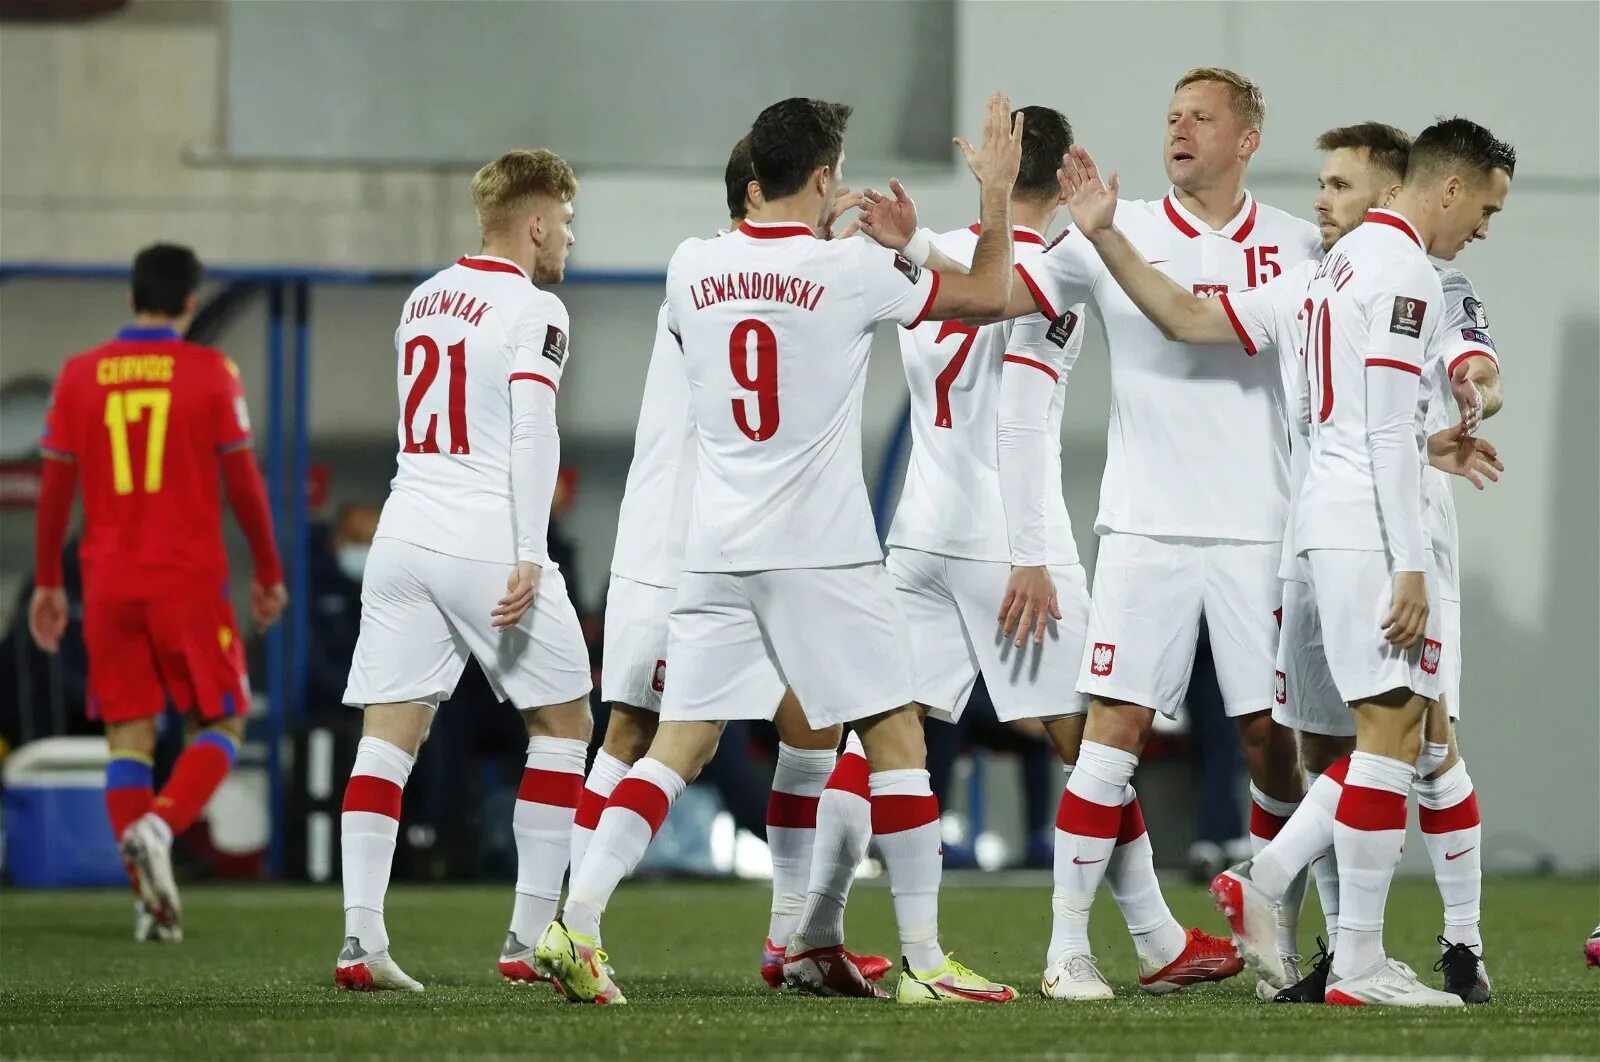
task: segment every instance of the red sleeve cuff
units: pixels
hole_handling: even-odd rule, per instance
[[[1396,369],[1420,376],[1422,371],[1419,366],[1400,360],[1384,358],[1367,358],[1364,365],[1369,368],[1376,367]]]
[[[559,393],[558,387],[551,379],[539,374],[528,372],[515,372],[510,375],[509,381],[527,380],[544,384],[554,392]]]
[[[925,321],[932,309],[938,293],[941,281],[939,271],[930,270],[931,278],[928,296],[921,310],[912,322],[905,327],[915,328]]]
[[[1234,309],[1228,295],[1225,291],[1219,297],[1229,321],[1247,355],[1254,356],[1258,353],[1257,349],[1248,333],[1244,328]]]
[[[1059,382],[1059,373],[1046,363],[1021,355],[1007,353],[1003,357],[1003,362],[1024,365],[1037,369],[1050,377],[1052,381]]]
[[[1463,363],[1475,357],[1485,357],[1498,367],[1498,360],[1492,352],[1484,349],[1471,349],[1460,354],[1450,362],[1448,366],[1447,375],[1453,377],[1456,370]]]

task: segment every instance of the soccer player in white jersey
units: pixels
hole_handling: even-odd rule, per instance
[[[1287,504],[1287,447],[1280,410],[1281,390],[1275,367],[1253,360],[1199,360],[1160,334],[1116,285],[1086,239],[1070,232],[1048,251],[1016,266],[1027,293],[1014,289],[1001,319],[1039,310],[1052,319],[1076,303],[1093,301],[1107,328],[1114,396],[1097,529],[1102,537],[1078,690],[1091,696],[1084,738],[1057,829],[1057,866],[1069,867],[1057,901],[1070,932],[1069,953],[1088,955],[1088,913],[1118,838],[1123,800],[1156,711],[1175,714],[1186,690],[1202,615],[1206,619],[1227,713],[1236,718],[1253,783],[1252,839],[1259,845],[1295,810],[1304,792],[1289,731],[1272,718],[1279,552]],[[1311,225],[1255,201],[1244,187],[1244,170],[1259,145],[1264,108],[1259,88],[1233,71],[1202,67],[1179,78],[1167,118],[1164,158],[1173,190],[1159,201],[1120,203],[1116,220],[1143,254],[1199,295],[1253,287],[1320,253],[1320,241]],[[1175,924],[1143,944],[1140,958],[1154,970],[1180,958],[1189,942]]]
[[[1382,934],[1385,900],[1404,840],[1406,799],[1416,770],[1424,713],[1443,691],[1440,668],[1444,652],[1435,563],[1429,559],[1419,437],[1431,400],[1426,382],[1444,353],[1444,290],[1428,256],[1450,261],[1472,239],[1486,238],[1490,217],[1501,209],[1510,188],[1515,152],[1479,125],[1457,117],[1425,129],[1412,146],[1404,183],[1388,209],[1377,210],[1327,253],[1305,292],[1310,322],[1305,357],[1311,442],[1309,465],[1295,517],[1294,547],[1306,557],[1330,673],[1356,718],[1357,740],[1337,803],[1333,840],[1340,869],[1340,933],[1324,1001],[1336,1005],[1462,1006],[1462,996],[1427,988],[1405,964],[1385,957]],[[1263,962],[1262,927],[1276,917],[1270,897],[1281,895],[1281,882],[1245,863],[1219,876],[1212,889],[1232,922],[1242,948]]]
[[[645,755],[655,735],[667,670],[668,616],[681,573],[695,463],[695,442],[682,349],[668,326],[669,312],[664,302],[659,314],[621,509],[607,597],[601,689],[611,708],[603,743],[586,778],[574,818],[571,867],[579,867],[609,795],[635,762]],[[767,838],[773,861],[773,903],[760,971],[770,988],[782,987],[784,949],[800,918],[810,871],[821,793],[836,763],[842,728],[836,725],[812,731],[792,694],[786,694],[774,718],[779,732],[778,756],[767,814]],[[752,192],[758,197],[747,135],[735,145],[724,169],[731,228],[737,228],[750,210]],[[861,990],[885,974],[891,964],[881,956],[851,956],[850,970],[862,973]],[[831,240],[834,220],[860,200],[842,189],[818,237]],[[520,980],[543,979],[530,966],[506,974]]]
[[[1111,223],[1116,191],[1105,187],[1089,154],[1080,146],[1063,167],[1075,217],[1124,291],[1169,338],[1200,344],[1219,344],[1233,335],[1249,356],[1277,354],[1290,404],[1304,399],[1305,289],[1318,264],[1308,262],[1261,287],[1211,300],[1194,296],[1149,264]],[[1257,867],[1277,861],[1286,882],[1310,861],[1316,876],[1331,945],[1337,938],[1338,872],[1331,848],[1339,785],[1354,747],[1355,724],[1328,671],[1304,562],[1289,546],[1280,573],[1284,581],[1275,717],[1298,733],[1301,761],[1308,780],[1307,802],[1254,858]],[[1472,419],[1499,409],[1499,380],[1488,333],[1470,322],[1449,328],[1444,373],[1433,376],[1427,482],[1444,500],[1428,510],[1430,533],[1443,568],[1456,553],[1454,521],[1440,518],[1438,508],[1452,512],[1446,472],[1464,476],[1480,489],[1501,470],[1493,445],[1466,434]],[[1327,131],[1316,144],[1325,154],[1315,206],[1325,246],[1330,247],[1400,189],[1411,137],[1391,126],[1372,122]],[[1459,831],[1435,828],[1476,817],[1470,782],[1446,757],[1442,734],[1437,775],[1418,782],[1428,843],[1448,912],[1471,911],[1447,937],[1469,932],[1476,942],[1477,870],[1465,874],[1453,864],[1464,857]],[[1488,995],[1470,970],[1478,961],[1467,945],[1447,944],[1446,983],[1465,997]],[[1324,945],[1310,974],[1275,995],[1282,1002],[1320,1002],[1331,962],[1329,946]],[[1306,424],[1291,416],[1296,431],[1291,454],[1291,498],[1297,497],[1307,461]],[[1282,906],[1278,930],[1280,954],[1296,952],[1294,913]],[[1448,300],[1447,310],[1465,321],[1477,303],[1462,296]],[[1464,423],[1453,428],[1448,421],[1453,389],[1460,398]],[[1464,276],[1453,270],[1444,275],[1453,288],[1466,284]],[[1442,672],[1460,660],[1447,643]],[[1435,782],[1452,772],[1457,780],[1435,793]],[[1452,691],[1447,702],[1453,712],[1458,698]],[[1419,764],[1419,777],[1433,770]],[[1443,712],[1428,718],[1443,723]]]
[[[819,241],[813,232],[837,194],[849,107],[804,99],[787,99],[764,110],[751,128],[751,152],[763,200],[733,235],[681,244],[668,268],[671,324],[682,343],[699,448],[684,567],[668,629],[673,670],[652,749],[613,791],[561,915],[536,948],[538,961],[574,1001],[622,1002],[596,951],[601,914],[617,884],[637,862],[669,807],[711,753],[728,718],[771,718],[787,685],[793,687],[812,726],[855,722],[869,760],[873,830],[888,866],[904,965],[894,997],[903,1002],[1007,1002],[1016,994],[957,963],[938,948],[937,900],[940,871],[938,809],[928,785],[921,726],[912,706],[912,668],[907,636],[876,537],[861,471],[859,411],[874,324],[997,314],[1006,303],[1011,277],[1010,193],[1019,166],[1021,126],[999,95],[991,99],[981,148],[964,148],[983,186],[983,227],[971,274],[943,278],[865,240]],[[815,958],[844,957],[838,945]]]
[[[570,245],[576,178],[562,158],[542,150],[510,152],[478,170],[471,187],[482,235],[482,253],[461,258],[419,286],[407,300],[395,335],[400,412],[397,466],[362,584],[362,622],[344,701],[364,709],[363,734],[344,798],[341,837],[346,931],[334,978],[342,988],[422,990],[391,958],[383,913],[405,784],[439,703],[451,696],[469,654],[477,659],[496,694],[522,711],[529,736],[526,765],[514,813],[518,868],[515,903],[501,965],[530,962],[532,943],[556,910],[591,729],[587,700],[591,685],[586,647],[560,571],[549,559],[545,537],[559,461],[555,400],[568,354],[568,314],[558,298],[536,285],[560,282]]]

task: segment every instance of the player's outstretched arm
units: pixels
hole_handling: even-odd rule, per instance
[[[999,92],[990,97],[981,146],[975,150],[961,137],[955,140],[980,183],[980,232],[970,274],[939,275],[940,284],[926,316],[933,320],[997,318],[1006,311],[1011,296],[1013,253],[1011,217],[1011,196],[1020,166],[1023,114],[1011,116],[1009,100]]]
[[[1012,569],[998,616],[1002,633],[1020,647],[1031,635],[1036,643],[1043,643],[1050,619],[1061,619],[1056,587],[1046,565],[1047,529],[1046,498],[1048,477],[1052,467],[1049,455],[1049,410],[1059,376],[1059,364],[1053,364],[1038,341],[1052,322],[1035,315],[1018,324],[1007,344],[1002,368],[997,430],[997,463]]]
[[[1184,289],[1148,262],[1114,224],[1119,185],[1115,171],[1103,182],[1092,156],[1083,147],[1075,145],[1064,158],[1059,176],[1069,195],[1067,206],[1079,231],[1090,241],[1114,279],[1145,316],[1170,340],[1200,344],[1227,344],[1239,340],[1223,306],[1217,300],[1198,297]]]

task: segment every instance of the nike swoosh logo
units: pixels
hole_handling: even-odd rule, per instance
[[[1072,862],[1076,865],[1090,865],[1105,861],[1105,857],[1095,860],[1086,861],[1074,856]]]
[[[1008,1002],[1012,997],[1009,992],[1002,990],[967,990],[954,985],[945,984],[940,986],[947,992],[973,1001],[1003,1003]]]
[[[1454,853],[1446,853],[1445,857],[1447,861],[1452,861],[1474,850],[1475,846],[1472,846],[1467,849]]]
[[[1058,978],[1047,979],[1045,982],[1045,986],[1048,991],[1053,991],[1058,984],[1060,979]]]

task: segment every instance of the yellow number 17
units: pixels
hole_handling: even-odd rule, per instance
[[[171,399],[171,391],[162,387],[109,392],[107,396],[104,419],[110,438],[115,493],[122,495],[132,494],[134,487],[128,439],[128,425],[143,419],[146,412],[150,414],[147,437],[144,478],[144,492],[157,493],[162,487],[164,450]]]

